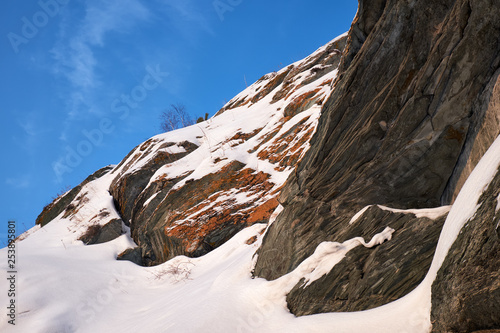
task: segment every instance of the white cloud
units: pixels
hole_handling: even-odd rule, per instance
[[[24,130],[25,134],[29,136],[30,137],[36,136],[38,134],[38,130],[33,119],[27,119],[29,120],[22,121],[18,121],[20,127]]]
[[[31,179],[30,175],[22,175],[24,176],[16,177],[12,177],[8,178],[5,180],[6,184],[16,189],[24,189],[28,188],[31,184]]]
[[[66,92],[64,98],[66,99],[68,119],[64,123],[61,138],[66,138],[73,121],[80,119],[98,108],[92,106],[97,89],[101,88],[103,83],[96,70],[100,65],[95,53],[97,48],[103,49],[106,45],[106,35],[113,32],[124,33],[131,31],[137,24],[146,20],[150,17],[151,13],[139,0],[87,0],[84,4],[84,9],[76,12],[77,7],[66,10],[61,22],[58,34],[58,41],[51,51],[55,63],[54,72],[61,75],[67,79],[70,84],[65,88]]]
[[[52,130],[48,124],[44,122],[40,114],[32,111],[31,112],[21,113],[18,115],[16,120],[17,124],[23,131],[16,131],[12,139],[19,148],[27,153],[30,157],[34,156],[39,149],[41,144],[47,133],[50,133]]]
[[[43,123],[42,117],[40,112],[30,111],[29,112],[21,113],[18,115],[16,120],[18,125],[23,129],[24,133],[27,137],[35,137],[52,131],[48,128],[46,128],[46,124]]]

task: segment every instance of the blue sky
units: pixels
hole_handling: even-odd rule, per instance
[[[6,0],[0,4],[1,66],[0,89],[2,96],[0,103],[2,115],[1,134],[3,149],[0,177],[1,186],[0,237],[5,240],[7,220],[16,220],[19,232],[33,226],[37,216],[56,194],[69,186],[76,186],[90,174],[104,166],[119,163],[132,148],[152,136],[160,133],[158,116],[171,103],[183,103],[193,117],[214,113],[239,92],[265,74],[277,70],[308,55],[335,37],[348,30],[357,10],[357,1],[238,0],[61,0],[21,1]]]

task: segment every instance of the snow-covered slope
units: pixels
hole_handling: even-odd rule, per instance
[[[9,324],[9,316],[3,316],[0,322],[0,332],[363,332],[395,332],[424,333],[430,330],[431,286],[449,250],[463,226],[475,215],[480,197],[500,166],[500,137],[492,146],[475,169],[452,207],[403,210],[377,205],[381,210],[433,219],[449,212],[431,267],[424,280],[413,292],[398,300],[371,310],[347,313],[330,313],[296,317],[287,308],[286,295],[299,283],[305,288],[337,268],[340,261],[353,251],[396,241],[396,230],[387,225],[381,232],[320,243],[315,251],[290,272],[272,281],[251,277],[264,236],[282,209],[276,199],[284,182],[309,147],[309,141],[316,128],[321,106],[331,92],[340,55],[336,39],[307,58],[276,73],[268,74],[233,99],[209,121],[155,137],[138,146],[118,166],[104,169],[73,193],[69,192],[49,206],[37,226],[21,236],[15,244],[18,257],[15,267],[16,298],[0,293],[1,305],[15,299],[15,325]],[[144,267],[116,257],[125,257],[137,249],[135,260],[155,267]],[[346,225],[356,226],[369,206],[351,219],[345,217]],[[117,225],[123,233],[109,241]],[[2,278],[1,290],[8,290],[7,280]],[[11,270],[3,260],[0,269],[6,272]],[[1,249],[0,256],[7,257],[7,249]],[[60,207],[63,200],[69,200],[68,206]],[[57,218],[43,218],[54,214],[58,211]]]
[[[400,300],[372,310],[353,313],[336,313],[307,316],[296,318],[286,310],[285,295],[303,276],[307,279],[319,278],[322,271],[329,270],[351,249],[359,245],[372,246],[390,239],[391,229],[374,236],[369,245],[356,239],[340,243],[322,243],[316,252],[294,271],[275,281],[251,278],[255,252],[260,244],[266,224],[257,224],[245,229],[219,248],[200,258],[177,257],[159,266],[146,268],[135,265],[127,261],[116,261],[115,257],[123,249],[131,245],[131,238],[125,234],[110,242],[89,247],[74,241],[65,220],[60,219],[34,232],[23,241],[17,243],[20,259],[18,265],[18,289],[16,326],[9,325],[5,316],[0,323],[1,332],[207,332],[416,332],[428,332],[430,325],[430,287],[447,252],[462,227],[474,215],[479,198],[500,167],[500,138],[498,138],[474,171],[453,206],[446,222],[431,269],[423,283],[412,293]],[[281,209],[277,208],[271,219],[270,224]],[[6,249],[1,249],[0,255],[6,256]],[[1,269],[6,271],[7,267],[3,263]],[[110,199],[98,198],[106,202]]]
[[[198,124],[156,136],[139,145],[119,164],[99,178],[78,191],[73,191],[47,207],[36,222],[46,226],[56,216],[65,220],[72,232],[79,228],[72,236],[75,242],[91,227],[93,233],[99,233],[99,228],[112,229],[110,223],[122,218],[136,244],[120,257],[148,266],[162,263],[177,255],[200,256],[221,245],[246,226],[267,221],[278,204],[277,197],[283,184],[309,147],[309,141],[316,128],[322,104],[330,95],[346,40],[346,33],[333,40],[306,58],[278,71],[265,75],[230,101],[213,118]],[[115,205],[102,206],[89,204],[98,187],[101,195],[112,199]],[[60,202],[67,203],[65,208]]]
[[[266,223],[279,204],[276,199],[284,182],[308,149],[310,139],[316,128],[322,104],[331,93],[346,38],[345,33],[319,49],[310,56],[279,71],[266,75],[235,97],[211,119],[195,125],[153,137],[135,148],[119,165],[102,169],[79,186],[63,195],[45,208],[37,221],[37,226],[18,238],[18,248],[23,254],[23,265],[18,269],[26,272],[19,281],[19,287],[28,298],[18,301],[19,323],[23,316],[34,318],[52,317],[47,311],[54,314],[74,308],[64,301],[74,288],[80,288],[78,299],[100,287],[101,276],[109,276],[106,267],[130,267],[134,270],[148,272],[128,262],[115,262],[110,266],[109,261],[118,257],[146,265],[159,264],[179,255],[200,256],[223,244],[243,228],[259,223]],[[61,268],[72,273],[58,275],[69,284],[58,283],[47,289],[38,283],[54,282],[57,276],[51,274]],[[91,267],[89,274],[96,273],[91,284],[84,281],[90,276],[81,273],[80,268]],[[45,291],[50,295],[60,288],[62,300],[43,297]],[[130,253],[139,255],[132,259]],[[103,243],[91,246],[83,244]],[[66,259],[73,263],[68,265]]]
[[[244,227],[259,222],[265,222],[278,204],[276,198],[282,185],[309,147],[309,140],[315,131],[322,104],[330,94],[337,70],[346,35],[335,39],[308,57],[277,72],[266,75],[235,97],[212,118],[205,122],[154,137],[136,148],[111,172],[115,177],[109,188],[124,222],[131,227],[131,235],[137,243],[142,257],[142,264],[149,265],[159,264],[177,255],[200,256],[221,245]]]

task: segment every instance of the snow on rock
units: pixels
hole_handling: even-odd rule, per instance
[[[366,206],[354,215],[351,219],[349,223],[350,224],[352,224],[356,222],[371,206],[372,208],[372,205],[367,205],[369,206]]]
[[[430,287],[438,269],[461,228],[475,212],[477,200],[500,165],[500,138],[495,143],[478,165],[452,207],[444,228],[432,266],[426,278],[418,288],[403,298],[378,308],[360,312],[319,314],[296,318],[287,311],[285,297],[292,283],[302,278],[311,281],[330,269],[347,248],[359,245],[371,246],[391,238],[392,230],[388,229],[372,238],[368,244],[357,238],[341,243],[324,243],[292,273],[274,281],[250,278],[256,251],[260,245],[266,225],[256,224],[243,230],[220,247],[200,258],[178,257],[156,267],[141,267],[128,262],[115,260],[117,253],[134,244],[126,234],[110,242],[87,247],[68,234],[66,218],[59,218],[16,244],[22,256],[18,266],[19,274],[18,318],[16,327],[6,324],[6,318],[1,318],[0,327],[1,332],[138,332],[198,332],[203,331],[226,332],[374,332],[423,333],[429,331]],[[0,264],[0,269],[7,270],[5,261]],[[1,249],[0,256],[6,256],[6,249]],[[254,237],[256,242],[247,242]]]
[[[443,206],[434,208],[418,209],[409,209],[405,210],[392,208],[381,205],[377,205],[380,209],[392,212],[394,213],[413,214],[418,218],[426,217],[433,220],[438,218],[446,214],[451,210],[451,206]],[[349,224],[355,223],[372,205],[368,205],[362,209],[351,218]]]
[[[291,289],[296,284],[303,278],[305,279],[304,284],[306,287],[316,280],[327,274],[334,266],[344,258],[347,252],[360,245],[370,248],[383,243],[383,242],[391,240],[394,229],[387,227],[381,233],[376,234],[367,244],[362,237],[357,237],[346,241],[342,243],[334,242],[323,242],[319,244],[312,256],[303,261],[294,271],[278,279],[276,283],[281,285],[282,281],[286,281],[286,285]]]
[[[286,295],[297,282],[304,278],[305,287],[331,270],[352,249],[360,245],[371,247],[391,239],[394,229],[387,228],[366,243],[363,238],[353,238],[342,243],[324,242],[292,272],[272,282],[252,277],[256,251],[261,244],[267,224],[257,223],[245,228],[214,250],[198,258],[179,256],[155,267],[141,267],[127,261],[116,261],[118,254],[137,245],[127,232],[109,242],[86,246],[78,239],[93,225],[103,225],[120,216],[108,191],[114,181],[137,173],[163,151],[167,155],[186,155],[157,169],[145,180],[144,191],[167,179],[185,177],[177,188],[220,171],[224,166],[240,163],[249,175],[264,174],[270,185],[263,200],[271,200],[292,169],[293,165],[269,159],[277,153],[294,162],[307,150],[308,142],[286,134],[314,132],[320,107],[313,106],[289,119],[284,118],[285,101],[273,101],[273,95],[257,93],[266,87],[292,101],[304,93],[301,89],[314,83],[307,83],[307,78],[324,70],[312,61],[313,57],[304,62],[304,68],[311,66],[301,77],[302,86],[286,87],[286,78],[299,64],[266,77],[232,100],[218,116],[204,123],[158,136],[139,146],[114,170],[85,185],[67,209],[51,222],[42,227],[38,226],[26,233],[16,244],[19,252],[17,310],[16,326],[8,325],[6,315],[0,321],[0,332],[201,332],[373,332],[424,333],[430,330],[431,286],[443,261],[461,229],[475,213],[480,196],[500,166],[500,137],[481,160],[461,191],[446,220],[431,267],[424,281],[412,292],[399,300],[371,310],[347,313],[332,313],[295,317],[287,310]],[[244,186],[219,193],[215,191],[199,202],[177,226],[185,228],[200,222],[192,217],[215,209],[225,202],[229,205],[251,203],[247,209],[261,205],[261,190],[253,192]],[[379,205],[383,209],[431,218],[445,214],[450,207],[422,210],[396,210]],[[272,221],[283,208],[277,203],[264,214]],[[158,204],[159,191],[150,191],[143,201]],[[333,82],[334,72],[324,75],[325,82]],[[366,207],[351,219],[352,224],[366,211]],[[330,85],[320,85],[326,97]],[[0,270],[8,271],[5,260],[0,263]],[[0,256],[6,257],[8,249],[0,249]],[[6,294],[1,294],[0,303],[5,304]],[[271,81],[281,75],[280,84]],[[196,146],[189,150],[186,141]]]
[[[309,142],[315,131],[323,102],[330,96],[340,60],[347,36],[342,35],[318,50],[310,56],[277,72],[266,75],[239,94],[228,103],[212,119],[178,130],[158,135],[138,146],[111,172],[116,176],[110,186],[110,191],[126,224],[130,225],[132,236],[139,246],[144,256],[143,265],[157,265],[179,254],[191,256],[203,255],[219,246],[244,227],[260,222],[266,222],[278,204],[277,196],[283,184],[310,147]]]

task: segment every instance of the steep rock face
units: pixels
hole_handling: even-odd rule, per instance
[[[475,107],[479,112],[473,115],[475,121],[477,125],[473,127],[472,135],[476,137],[476,140],[468,140],[463,150],[467,153],[462,154],[459,167],[464,169],[462,173],[455,173],[452,181],[457,183],[456,189],[451,199],[455,199],[458,194],[458,190],[462,187],[468,177],[488,148],[500,133],[500,71],[497,70],[481,95]]]
[[[448,254],[432,286],[432,304],[431,319],[433,323],[433,332],[467,332],[491,329],[500,329],[500,260],[497,256],[500,252],[500,169],[478,202],[479,207],[474,217],[464,226]]]
[[[316,128],[320,107],[329,95],[335,78],[347,37],[341,36],[321,48],[310,56],[279,71],[266,75],[230,101],[210,120],[184,129],[152,138],[134,149],[112,172],[116,176],[110,187],[117,208],[126,224],[130,226],[132,237],[139,247],[124,252],[119,258],[128,259],[146,266],[160,264],[177,255],[200,256],[221,245],[242,229],[255,223],[266,223],[278,204],[277,195],[285,180],[309,147],[309,142]]]
[[[500,59],[500,8],[492,1],[389,1],[360,1],[360,8],[350,31],[345,53],[340,68],[342,72],[335,83],[334,91],[323,107],[318,129],[311,142],[311,148],[285,185],[279,198],[285,209],[267,232],[256,263],[255,275],[269,279],[275,279],[290,271],[311,254],[320,242],[346,238],[356,226],[345,223],[365,205],[381,204],[398,208],[434,207],[451,202],[460,185],[500,130],[489,119],[498,119],[499,112],[495,102],[498,98],[496,85]],[[369,308],[371,304],[360,304],[357,298],[372,297],[372,287],[349,295],[332,285],[334,278],[326,278],[305,288],[298,286],[288,296],[289,308],[301,314],[340,310],[359,310]],[[390,291],[393,278],[379,283],[376,304],[380,304],[411,291],[418,279],[401,287],[397,294]],[[408,247],[431,254],[436,238],[419,243],[417,237],[399,238],[396,233],[391,242],[403,242]],[[330,297],[328,304],[316,307],[304,306],[301,299],[307,298],[310,303],[321,303]],[[400,266],[410,265],[409,258],[401,255],[396,260]],[[357,270],[355,266],[346,264],[345,279]],[[367,261],[373,250],[367,250],[355,260]],[[367,230],[380,222],[373,218],[363,224]],[[429,237],[437,231],[416,228],[413,233],[429,232]],[[368,279],[377,275],[376,271],[364,273]],[[363,227],[357,234],[364,234]]]

